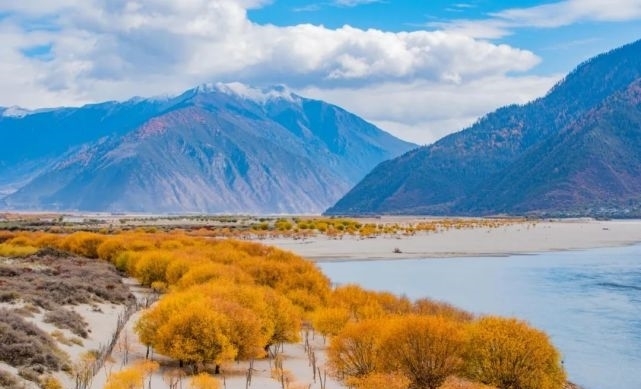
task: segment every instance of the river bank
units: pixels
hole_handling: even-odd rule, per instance
[[[390,259],[461,257],[487,257],[569,250],[578,250],[603,247],[625,246],[641,242],[641,220],[621,220],[603,221],[588,219],[523,221],[492,228],[451,229],[435,232],[418,231],[412,235],[380,235],[373,237],[365,237],[346,235],[336,238],[319,235],[299,239],[285,238],[268,238],[260,240],[261,243],[276,246],[315,261],[344,261]],[[378,222],[392,223],[396,219],[384,218]]]

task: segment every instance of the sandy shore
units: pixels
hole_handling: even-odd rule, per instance
[[[541,252],[585,249],[629,245],[641,242],[641,220],[598,221],[594,220],[582,219],[578,220],[565,220],[521,222],[496,228],[453,229],[435,233],[419,232],[411,236],[378,236],[374,238],[362,238],[355,236],[346,236],[336,239],[320,236],[296,240],[289,238],[272,238],[261,240],[262,243],[279,247],[315,261],[337,261],[360,260],[455,257],[468,256],[500,256]]]

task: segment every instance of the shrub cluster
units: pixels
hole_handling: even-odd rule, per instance
[[[25,389],[24,385],[19,382],[13,375],[5,371],[1,370],[0,371],[0,388],[13,389]]]
[[[83,317],[76,312],[63,308],[58,308],[51,311],[47,311],[44,316],[44,320],[46,323],[50,323],[61,329],[68,329],[74,334],[83,338],[88,338],[87,328],[88,324],[84,321]]]
[[[69,367],[64,356],[56,347],[56,341],[21,317],[29,317],[44,310],[43,317],[45,322],[51,323],[62,329],[67,329],[81,337],[87,337],[87,324],[79,314],[68,309],[64,306],[98,302],[126,303],[134,298],[121,280],[121,275],[113,265],[104,261],[82,258],[55,248],[50,248],[43,242],[37,243],[34,237],[43,235],[37,233],[32,235],[15,235],[5,240],[4,247],[38,247],[42,244],[43,248],[34,254],[0,261],[0,301],[15,305],[14,309],[0,309],[0,360],[19,369],[19,377],[37,382],[43,374]],[[18,387],[13,384],[2,387]]]
[[[448,378],[458,376],[499,389],[562,389],[565,384],[565,374],[560,361],[560,355],[554,348],[545,334],[518,320],[495,317],[484,317],[470,321],[461,322],[440,315],[419,315],[411,313],[348,322],[331,340],[328,352],[329,361],[333,374],[351,387],[362,389],[369,388],[374,377],[386,376],[395,378],[401,389],[414,388],[438,389],[442,387]]]
[[[10,263],[0,263],[0,280],[3,286],[0,296],[0,301],[9,302],[21,300],[51,311],[62,305],[73,305],[107,301],[113,303],[122,304],[134,298],[121,280],[121,276],[112,265],[101,261],[89,260],[56,250],[46,249],[37,254],[14,260]]]
[[[61,369],[65,363],[61,353],[57,348],[53,339],[37,327],[22,318],[11,311],[6,309],[0,309],[0,360],[12,366],[25,369],[28,368],[46,371],[57,371]]]

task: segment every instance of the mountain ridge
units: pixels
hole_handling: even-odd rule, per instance
[[[562,214],[570,211],[549,207],[537,208],[529,206],[513,209],[491,201],[495,196],[493,187],[512,164],[517,163],[531,148],[560,133],[566,127],[580,118],[612,95],[624,90],[641,77],[641,41],[637,41],[592,58],[580,65],[552,88],[546,95],[527,104],[506,106],[486,115],[468,128],[445,137],[433,144],[416,149],[398,158],[379,165],[339,201],[327,210],[326,214],[378,214],[383,213],[453,215],[488,215],[504,213],[521,214],[525,212]],[[478,192],[485,193],[485,204],[482,208],[474,205]],[[529,167],[521,164],[520,175],[527,176]]]
[[[62,117],[62,122],[54,125],[62,128],[78,116],[92,117],[98,124],[92,133],[73,137],[83,129],[73,128],[55,148],[56,154],[30,150],[22,154],[18,152],[0,158],[5,171],[37,159],[47,166],[25,178],[27,183],[3,198],[6,208],[21,209],[76,210],[126,212],[289,213],[320,212],[336,200],[376,164],[416,146],[396,138],[337,106],[299,96],[283,87],[259,90],[238,84],[209,84],[190,89],[177,96],[153,100],[136,99],[121,103],[111,102],[8,119],[15,126],[26,122],[31,133],[38,133],[42,127],[31,125],[44,118]],[[12,146],[5,144],[5,148],[21,149],[14,142]],[[107,126],[104,117],[111,120]],[[0,133],[3,122],[0,118]]]

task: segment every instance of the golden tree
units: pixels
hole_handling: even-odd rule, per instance
[[[201,373],[191,378],[190,387],[192,389],[219,389],[220,385],[219,381],[212,376],[206,373]]]
[[[262,326],[263,322],[257,313],[248,308],[244,307],[235,301],[225,300],[218,298],[213,301],[212,309],[221,314],[226,316],[228,324],[228,329],[226,335],[230,343],[237,350],[236,359],[241,360],[263,357],[265,353],[264,349],[268,342],[271,332],[265,333],[266,329]]]
[[[229,337],[245,344],[241,347],[247,350],[259,350],[267,346],[274,333],[275,325],[273,321],[270,308],[265,297],[265,288],[253,285],[240,285],[229,282],[212,282],[196,286],[188,290],[188,292],[206,297],[212,305],[212,309],[219,311],[227,317],[230,324],[230,330],[244,326],[248,329],[258,327],[258,331],[238,332],[236,336]],[[233,311],[224,312],[233,308],[223,303],[237,305],[248,310],[248,314],[235,317]],[[262,353],[244,354],[243,358],[261,357]],[[240,323],[243,320],[249,320],[244,323]]]
[[[352,377],[346,380],[346,384],[351,388],[358,389],[379,389],[383,388],[388,389],[408,389],[410,384],[409,379],[402,375],[397,373],[372,373],[362,377]]]
[[[74,233],[65,237],[59,244],[61,248],[83,257],[90,258],[98,258],[98,248],[105,238],[105,236],[101,234],[86,232],[83,231]]]
[[[135,366],[128,368],[111,374],[108,379],[103,389],[144,389],[144,375],[142,371]]]
[[[379,302],[379,295],[375,292],[366,290],[358,285],[348,284],[335,289],[330,296],[330,305],[333,307],[338,307],[346,309],[349,311],[351,319],[356,320],[362,320],[372,318],[382,317],[386,314],[383,307]]]
[[[466,354],[466,373],[471,379],[503,389],[563,389],[566,379],[565,373],[560,361],[560,355],[551,343],[546,334],[531,327],[523,321],[512,319],[488,316],[480,319],[473,324],[470,329],[470,338]]]
[[[453,320],[461,322],[469,322],[473,320],[474,316],[470,313],[454,306],[448,303],[433,300],[425,298],[422,298],[415,301],[412,308],[413,312],[420,315],[434,315],[446,317]]]
[[[269,340],[268,345],[276,344],[284,342],[295,342],[300,340],[301,320],[302,315],[300,309],[293,304],[289,299],[269,288],[264,288],[264,301],[268,304],[270,319],[273,324],[273,333]]]
[[[319,332],[324,336],[333,336],[338,334],[347,324],[350,320],[351,316],[350,312],[345,308],[320,308],[311,315],[311,321],[315,331]]]
[[[334,375],[341,380],[346,380],[352,378],[362,378],[376,372],[382,356],[381,343],[385,323],[377,320],[365,320],[365,321],[350,323],[339,333],[330,340],[330,344],[327,351],[329,365]]]
[[[384,353],[390,360],[386,366],[402,373],[410,380],[412,389],[436,389],[444,382],[447,377],[460,371],[463,364],[461,352],[465,344],[465,335],[461,326],[457,323],[438,316],[418,316],[410,315],[391,320],[391,326],[383,345]]]
[[[96,251],[99,258],[110,262],[114,261],[117,255],[121,252],[125,250],[125,242],[121,236],[109,236],[98,246]]]
[[[41,388],[44,389],[63,389],[63,387],[59,380],[52,376],[45,376],[41,381]]]
[[[166,296],[153,308],[145,312],[137,324],[136,329],[143,344],[152,346],[160,353],[180,361],[188,363],[196,370],[199,364],[214,362],[218,364],[223,361],[232,360],[236,357],[238,351],[233,345],[229,337],[231,330],[231,325],[228,317],[212,308],[212,304],[207,301],[206,297],[195,293],[174,293]]]
[[[143,252],[140,257],[136,262],[135,269],[135,275],[143,285],[148,286],[152,285],[155,282],[162,282],[166,283],[166,271],[168,266],[174,259],[172,253],[157,250]]]
[[[211,281],[223,280],[239,284],[254,284],[254,281],[252,277],[236,266],[223,264],[221,263],[210,262],[208,263],[197,264],[190,268],[179,279],[178,285],[182,288],[186,288],[207,283]]]

